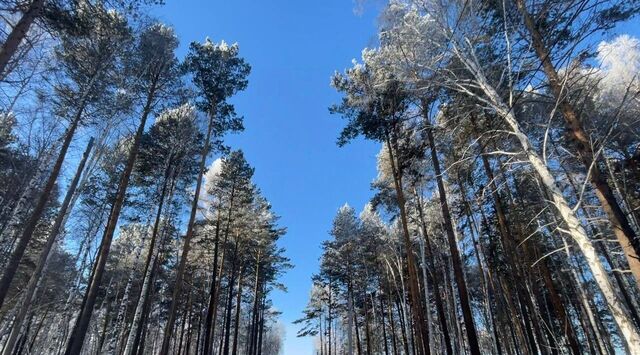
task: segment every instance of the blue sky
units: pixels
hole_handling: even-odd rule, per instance
[[[214,41],[239,42],[241,55],[253,66],[248,89],[233,99],[237,112],[245,116],[245,132],[228,138],[229,145],[243,150],[250,164],[256,168],[255,181],[272,204],[275,211],[282,216],[281,224],[289,229],[281,243],[295,267],[280,280],[288,286],[288,293],[277,293],[273,295],[276,308],[284,312],[281,319],[286,328],[285,354],[303,355],[312,353],[312,339],[295,338],[296,328],[290,323],[299,317],[306,303],[311,284],[310,277],[317,270],[321,242],[327,238],[333,217],[338,208],[346,202],[360,210],[372,195],[368,187],[375,176],[375,158],[378,148],[372,142],[357,141],[344,148],[338,148],[335,142],[343,124],[341,118],[328,114],[328,106],[338,101],[340,96],[328,85],[332,73],[350,66],[352,58],[359,58],[361,49],[374,43],[377,11],[374,5],[368,5],[356,15],[356,3],[351,0],[299,1],[287,0],[237,0],[227,1],[205,0],[166,0],[167,4],[154,12],[160,19],[174,26],[181,41],[181,56],[191,40],[202,41],[208,36]]]

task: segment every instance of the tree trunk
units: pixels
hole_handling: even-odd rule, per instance
[[[1,309],[21,260],[50,198],[52,192],[62,167],[67,152],[81,119],[87,101],[83,99],[79,108],[76,114],[65,133],[62,146],[51,172],[34,208],[28,220],[26,221],[24,229],[17,242],[6,265],[2,278],[0,280],[0,309]]]
[[[170,178],[173,169],[172,164],[172,159],[169,159],[164,174],[160,196],[151,237],[143,271],[143,283],[140,292],[138,296],[133,318],[131,322],[130,328],[123,354],[128,355],[135,353],[137,346],[137,340],[140,338],[141,320],[143,316],[144,303],[148,296],[154,276],[155,260],[157,254],[156,249],[156,244],[163,211],[164,203]]]
[[[234,284],[236,279],[237,263],[237,254],[239,241],[236,238],[234,249],[233,259],[231,272],[230,279],[228,283],[229,292],[227,298],[227,305],[225,309],[225,325],[224,340],[222,354],[227,355],[229,354],[230,346],[230,333],[232,308],[233,302],[233,298]]]
[[[154,81],[148,93],[142,116],[133,140],[124,170],[121,175],[116,195],[98,253],[94,269],[87,288],[82,306],[73,330],[70,336],[69,343],[64,355],[78,355],[81,351],[92,314],[109,253],[111,244],[119,218],[122,209],[124,204],[130,178],[138,152],[140,142],[146,123],[148,117],[151,111],[156,89],[156,81]]]
[[[433,127],[427,130],[427,137],[430,148],[432,161],[437,182],[440,202],[443,218],[443,225],[446,233],[453,265],[454,274],[464,321],[471,354],[476,355],[481,354],[471,308],[461,259],[459,253],[456,237],[454,231],[454,227],[449,210],[446,192],[438,158],[433,133]],[[423,107],[425,114],[427,111]]]
[[[497,187],[493,171],[484,150],[484,143],[476,122],[475,116],[471,114],[470,119],[475,135],[478,137],[480,145],[480,155],[484,170],[488,180],[494,202],[494,207],[497,217],[499,230],[504,248],[507,249],[505,253],[511,265],[516,268],[514,252],[513,236],[508,224],[503,202]],[[540,268],[546,286],[549,292],[556,318],[560,321],[571,350],[575,354],[581,353],[581,349],[563,304],[558,295],[556,288],[551,280],[551,276],[549,270],[543,262]]]
[[[451,340],[441,296],[440,293],[440,287],[438,278],[434,271],[436,270],[434,260],[434,256],[426,227],[422,202],[419,200],[417,205],[421,228],[425,244],[425,248],[426,258],[429,263],[429,267],[432,271],[432,278],[434,293],[435,297],[434,297],[439,321],[444,339],[446,354],[449,355],[453,355],[453,350],[451,346]]]
[[[240,324],[240,318],[241,306],[242,298],[241,300],[242,292],[242,284],[244,273],[241,267],[240,274],[238,280],[238,289],[236,297],[235,321],[234,335],[233,337],[232,354],[237,354],[238,346],[238,339]]]
[[[387,133],[386,142],[387,148],[391,164],[394,183],[401,220],[403,235],[403,241],[405,245],[405,251],[407,263],[410,301],[412,309],[412,314],[417,331],[416,332],[418,347],[418,355],[425,354],[430,355],[428,341],[429,337],[424,318],[424,312],[420,295],[415,257],[412,250],[412,245],[409,233],[405,199],[403,190],[401,173],[398,169],[395,159],[391,139]]]
[[[214,333],[213,326],[214,328],[213,322],[214,304],[217,296],[216,291],[216,276],[218,269],[219,235],[220,237],[220,215],[219,212],[216,222],[216,227],[214,243],[214,252],[212,274],[212,279],[209,294],[209,301],[207,309],[207,314],[205,322],[205,330],[203,351],[204,355],[209,355],[211,352],[212,342],[213,344],[212,338]]]
[[[384,353],[385,355],[389,355],[388,338],[386,327],[385,317],[384,312],[385,312],[383,296],[382,288],[382,284],[380,280],[378,279],[378,297],[381,319],[382,334],[382,338],[384,349]]]
[[[31,176],[27,184],[18,188],[21,193],[15,205],[11,209],[8,203],[3,209],[10,210],[8,221],[4,223],[0,229],[0,256],[3,258],[0,261],[0,268],[4,268],[7,258],[11,252],[20,231],[20,228],[25,217],[31,208],[30,203],[36,196],[42,182],[45,178],[53,153],[54,148],[50,147],[37,161],[37,166],[35,171]]]
[[[209,146],[212,134],[215,117],[215,113],[210,113],[209,122],[206,137],[201,155],[200,165],[188,224],[183,247],[172,296],[170,309],[168,315],[168,319],[164,329],[162,344],[160,355],[168,355],[171,336],[171,332],[174,326],[177,308],[177,301],[180,296],[188,255],[190,251],[196,214],[198,209],[198,202],[201,189],[203,176],[205,169],[206,160],[209,152]]]
[[[36,19],[36,18],[40,17],[43,11],[45,0],[33,0],[16,25],[14,26],[0,49],[0,80],[4,80],[8,74],[7,71],[7,66],[9,62],[26,36],[31,26]]]
[[[205,330],[204,355],[208,355],[211,354],[213,343],[212,338],[215,334],[215,320],[217,307],[218,290],[220,279],[216,280],[216,274],[218,271],[218,256],[219,246],[220,224],[220,213],[218,216],[216,223],[216,229],[214,245],[214,262],[212,270],[212,279],[210,291],[209,301],[207,309],[207,316],[205,322]],[[226,224],[223,247],[226,243],[230,228],[235,192],[235,181],[234,179],[232,186],[230,197],[230,201]],[[220,268],[220,272],[221,274],[224,260],[224,256]]]

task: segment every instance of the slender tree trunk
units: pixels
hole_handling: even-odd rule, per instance
[[[403,235],[403,241],[405,245],[405,251],[407,263],[410,301],[415,325],[417,329],[416,333],[418,346],[418,355],[424,354],[429,355],[428,332],[424,318],[424,311],[420,295],[415,257],[412,250],[412,245],[409,233],[405,199],[402,183],[401,173],[398,169],[395,159],[391,139],[387,133],[386,143],[392,169],[397,201],[400,213]]]
[[[354,315],[354,309],[352,291],[352,284],[350,279],[347,286],[347,298],[348,296],[347,305],[348,309],[347,310],[347,355],[353,355],[353,337]],[[347,270],[349,267],[347,265]]]
[[[179,355],[182,353],[185,328],[186,325],[189,320],[189,316],[191,311],[193,292],[194,291],[190,290],[187,302],[181,323],[180,338],[178,345],[178,350],[177,354]]]
[[[391,331],[392,350],[394,355],[398,355],[398,348],[396,338],[396,334],[395,321],[393,315],[391,292],[390,287],[389,289],[388,278],[387,281],[387,309],[389,316],[389,320]]]
[[[40,332],[44,325],[47,317],[52,306],[48,306],[45,311],[34,334],[28,347],[27,346],[27,350],[29,354],[34,353],[33,350],[36,340],[39,336]]]
[[[216,276],[218,269],[219,235],[220,237],[220,215],[219,212],[216,222],[216,228],[214,242],[214,252],[212,274],[212,279],[209,294],[209,301],[207,309],[207,313],[205,323],[204,345],[203,349],[204,355],[208,355],[211,353],[212,339],[214,332],[213,318],[215,298],[217,297],[216,292]]]
[[[20,229],[26,214],[29,212],[31,202],[37,195],[38,190],[41,186],[42,182],[45,179],[55,147],[51,147],[43,153],[41,157],[37,159],[37,166],[35,171],[31,176],[26,186],[20,186],[18,189],[21,193],[16,203],[11,209],[8,203],[4,208],[8,211],[10,210],[9,217],[6,223],[4,223],[0,229],[0,254],[3,258],[0,262],[0,268],[4,268],[7,260],[3,260],[11,253],[14,244],[19,235]]]
[[[332,354],[331,346],[332,342],[332,309],[332,282],[331,278],[329,278],[329,282],[328,284],[329,286],[328,291],[329,289],[328,302],[328,315],[327,319],[328,323],[327,329],[328,327],[328,355]]]
[[[354,309],[353,320],[353,325],[355,329],[356,349],[357,355],[362,355],[362,351],[361,340],[358,322],[357,312]],[[353,294],[349,295],[351,296],[347,296],[352,298],[352,304],[353,302]]]
[[[514,246],[512,240],[512,233],[509,227],[504,209],[504,205],[495,181],[495,176],[484,150],[484,143],[478,129],[475,116],[471,114],[470,119],[476,136],[478,137],[480,145],[480,155],[484,170],[488,180],[494,202],[494,207],[497,217],[499,230],[503,246],[506,250],[506,255],[510,263],[514,268],[516,265],[514,255]],[[551,281],[551,276],[546,264],[542,264],[541,271],[546,286],[549,292],[553,307],[556,314],[556,318],[561,322],[563,329],[571,350],[575,354],[582,353],[569,318],[562,302],[559,297],[556,289]]]
[[[239,241],[236,239],[234,249],[233,259],[231,273],[228,285],[229,290],[227,298],[227,305],[225,309],[225,327],[224,340],[222,354],[227,355],[229,354],[230,346],[231,317],[232,312],[233,298],[234,284],[236,279],[237,263],[237,254]]]
[[[4,80],[7,75],[7,66],[27,34],[33,23],[42,13],[44,8],[45,0],[33,0],[16,25],[14,26],[0,49],[0,80]]]
[[[604,258],[612,271],[612,274],[618,285],[618,288],[626,303],[632,317],[637,327],[640,327],[640,317],[635,303],[629,292],[632,291],[638,290],[637,284],[628,284],[623,277],[620,272],[617,272],[618,268],[610,254],[606,242],[599,242],[595,244],[597,249]],[[561,165],[566,177],[577,200],[579,200],[580,196],[579,188],[571,174]],[[588,220],[595,220],[588,209],[584,208],[584,204],[580,207]],[[591,225],[592,233],[597,236],[600,233],[604,234],[597,225]]]
[[[123,354],[128,355],[135,353],[140,337],[140,331],[142,327],[142,322],[144,305],[150,293],[155,273],[153,271],[155,268],[157,254],[156,247],[157,239],[163,212],[164,203],[173,169],[172,164],[172,159],[169,159],[167,166],[164,173],[163,181],[151,237],[143,271],[143,283],[140,292],[138,296],[133,318],[131,322],[130,328]]]
[[[598,164],[598,157],[593,155],[589,134],[585,131],[579,115],[571,103],[566,100],[562,81],[551,59],[551,54],[544,42],[543,37],[535,21],[529,13],[523,0],[516,0],[517,7],[523,17],[525,25],[531,36],[533,48],[542,64],[544,72],[548,79],[551,90],[555,98],[558,102],[558,106],[566,123],[568,132],[575,141],[577,152],[588,172],[587,176],[592,185],[604,211],[608,217],[613,231],[624,252],[626,258],[637,284],[640,285],[640,240],[630,224],[625,214],[616,199],[614,194]]]
[[[365,332],[366,344],[367,348],[366,349],[366,353],[367,355],[371,355],[372,351],[371,333],[370,324],[370,314],[369,310],[367,306],[368,303],[367,298],[365,293],[364,302],[365,324]]]
[[[383,296],[382,287],[382,283],[378,278],[378,297],[380,313],[381,317],[382,337],[383,344],[384,348],[384,354],[389,355],[388,338],[386,327],[386,324],[384,312],[385,312]]]
[[[203,175],[206,168],[206,161],[209,151],[209,146],[212,134],[215,117],[215,112],[210,114],[206,137],[201,155],[200,165],[192,205],[191,211],[183,246],[172,296],[170,309],[168,315],[168,319],[164,329],[162,345],[160,352],[161,355],[168,355],[171,336],[171,331],[174,326],[177,308],[177,301],[180,296],[188,255],[190,251],[195,219],[198,208],[198,202],[202,184]]]
[[[433,133],[433,128],[427,129],[427,136],[430,147],[432,161],[437,182],[444,227],[446,233],[453,266],[454,274],[461,306],[465,327],[471,354],[476,355],[481,354],[474,322],[465,279],[454,230],[454,226],[451,217],[448,205],[447,197],[436,149]],[[425,114],[427,112],[425,107]]]
[[[242,284],[244,273],[241,267],[240,274],[238,280],[238,288],[236,298],[235,321],[235,325],[233,339],[232,354],[237,354],[238,346],[238,339],[240,324],[240,320],[242,288]]]
[[[89,285],[85,293],[85,298],[79,315],[69,340],[70,340],[64,355],[78,355],[81,351],[88,327],[92,316],[93,310],[111,246],[112,241],[122,208],[124,204],[130,178],[138,152],[141,138],[155,98],[157,79],[156,77],[150,88],[139,125],[138,125],[124,170],[121,175],[116,195],[102,240],[96,261],[93,274],[89,281]]]
[[[260,267],[260,260],[262,254],[258,253],[257,258],[255,276],[254,289],[253,293],[254,295],[254,299],[252,313],[252,318],[250,334],[250,347],[249,355],[255,354],[255,345],[257,338],[258,311],[259,305],[259,299],[261,298],[260,291],[260,284],[259,284],[261,268]]]
[[[258,348],[258,355],[262,355],[264,327],[265,321],[264,312],[265,314],[265,304],[266,296],[263,296],[261,308],[260,325],[259,329]]]
[[[209,301],[207,309],[207,315],[205,323],[205,332],[204,355],[209,355],[211,352],[213,344],[212,338],[215,334],[215,317],[218,294],[218,287],[220,279],[216,280],[216,274],[218,271],[218,256],[219,246],[220,224],[220,213],[218,216],[216,223],[216,229],[214,245],[214,262],[212,270],[212,279],[210,291]],[[230,201],[226,224],[224,241],[223,245],[226,244],[231,222],[235,192],[235,181],[234,179],[232,186],[230,197]],[[223,266],[221,262],[220,273]]]
[[[432,275],[432,279],[434,291],[436,308],[437,313],[444,339],[446,354],[449,355],[453,355],[453,350],[451,346],[451,340],[441,296],[440,291],[440,287],[438,277],[434,272]],[[421,223],[420,225],[425,243],[425,247],[426,259],[428,260],[430,269],[436,271],[434,260],[434,256],[426,227],[426,220],[425,222],[423,207],[420,200],[418,203],[418,212]]]

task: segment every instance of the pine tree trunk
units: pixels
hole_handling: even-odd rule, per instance
[[[0,49],[0,80],[5,79],[8,74],[7,71],[7,66],[27,34],[33,23],[42,13],[44,8],[45,0],[33,0],[16,25],[11,30]]]
[[[353,337],[354,315],[354,309],[352,291],[352,284],[349,279],[347,287],[347,298],[348,296],[347,305],[347,330],[346,328],[347,334],[347,355],[353,355]]]
[[[382,288],[382,284],[380,280],[378,274],[378,297],[380,313],[381,316],[382,338],[384,349],[384,354],[389,355],[388,339],[384,312],[385,312]]]
[[[425,354],[429,355],[428,332],[424,318],[424,311],[420,295],[415,257],[412,250],[412,245],[409,233],[405,199],[403,190],[401,173],[398,169],[395,159],[391,139],[387,132],[386,144],[390,160],[398,207],[400,211],[401,222],[403,234],[403,241],[405,245],[405,256],[407,261],[409,289],[409,295],[414,322],[417,329],[416,334],[418,346],[418,350],[417,355]]]
[[[242,284],[244,273],[241,267],[240,274],[238,280],[238,289],[236,297],[235,322],[234,320],[235,325],[234,330],[232,350],[231,354],[237,354],[238,346],[238,339],[240,324],[241,301],[242,291]]]
[[[218,215],[214,245],[214,262],[212,270],[212,280],[209,294],[209,301],[207,309],[207,315],[205,323],[205,332],[204,355],[211,355],[213,343],[212,338],[215,334],[215,322],[217,307],[217,303],[220,278],[219,276],[216,280],[216,274],[218,271],[218,254],[219,246],[220,224],[220,215]],[[223,245],[225,245],[229,234],[232,217],[234,199],[235,195],[235,181],[234,179],[232,186],[230,197],[230,202],[227,217],[224,240]],[[224,253],[220,266],[220,276],[221,274],[224,262]]]
[[[161,191],[148,250],[143,271],[143,282],[140,292],[138,296],[133,318],[130,325],[130,330],[126,342],[123,354],[128,355],[135,353],[137,346],[137,340],[139,341],[143,315],[144,304],[148,297],[152,283],[154,278],[155,260],[157,254],[156,247],[157,239],[163,211],[164,204],[170,179],[173,169],[173,160],[170,158],[167,164],[164,174]]]
[[[187,232],[184,239],[184,243],[181,255],[172,296],[170,309],[168,315],[168,319],[165,325],[161,349],[160,352],[161,355],[168,355],[171,336],[171,332],[174,326],[177,308],[177,301],[180,296],[188,255],[190,251],[196,214],[198,209],[198,202],[202,184],[203,177],[206,167],[206,161],[209,151],[209,146],[212,134],[215,117],[215,113],[210,113],[208,128],[201,156],[200,165],[189,220],[187,227]]]
[[[54,148],[49,148],[38,160],[36,171],[32,175],[26,187],[21,187],[22,191],[18,199],[13,208],[7,208],[10,206],[5,206],[5,208],[11,210],[10,217],[0,230],[0,256],[4,257],[0,261],[0,268],[4,268],[7,258],[13,249],[13,246],[20,232],[20,228],[26,215],[30,209],[30,202],[37,196],[37,192],[46,176],[47,170],[49,166],[51,158],[53,154]]]
[[[395,321],[393,316],[392,301],[391,288],[390,290],[388,279],[387,280],[387,309],[389,316],[389,320],[391,331],[392,350],[394,355],[398,355],[398,349],[395,324]]]
[[[371,355],[372,351],[371,333],[370,324],[370,313],[368,308],[367,305],[368,304],[366,295],[365,293],[364,302],[365,324],[365,337],[367,349],[366,347],[366,353],[367,355]]]
[[[437,275],[434,273],[432,277],[435,299],[436,309],[440,325],[444,339],[446,354],[449,355],[453,355],[453,350],[451,346],[451,339],[446,319],[444,308],[441,297],[439,281]],[[421,201],[417,205],[421,228],[425,244],[426,259],[428,260],[430,269],[435,271],[436,269],[434,261],[434,256],[426,227],[426,220],[425,222],[423,207]]]
[[[506,250],[506,256],[513,267],[517,265],[513,256],[514,250],[514,246],[512,241],[513,235],[509,227],[504,209],[504,205],[495,181],[495,176],[484,150],[484,143],[481,135],[480,135],[474,115],[472,114],[470,119],[475,135],[478,137],[480,145],[480,155],[484,170],[488,180],[494,202],[494,207],[497,217],[499,230],[503,246]],[[540,268],[543,275],[543,279],[548,290],[552,301],[552,305],[556,314],[556,318],[561,322],[563,329],[571,350],[575,354],[581,353],[581,349],[579,345],[574,331],[563,304],[559,297],[556,289],[551,281],[550,273],[544,262]]]
[[[261,298],[260,291],[260,286],[259,282],[260,278],[260,254],[258,254],[256,270],[255,276],[254,291],[254,301],[252,313],[252,318],[250,334],[250,338],[249,355],[255,354],[255,345],[257,341],[257,326],[258,322],[259,300]]]
[[[331,325],[332,319],[332,282],[331,278],[329,278],[328,287],[329,292],[328,299],[328,315],[327,319],[328,323],[327,327],[328,331],[328,355],[332,355],[331,343],[332,337],[332,329]]]
[[[155,98],[156,82],[155,80],[149,91],[140,122],[139,124],[132,143],[124,170],[121,175],[116,195],[102,240],[92,275],[87,288],[82,306],[73,330],[70,336],[65,355],[76,355],[80,354],[89,325],[102,278],[104,272],[112,241],[122,208],[124,204],[130,178],[138,152],[141,138],[146,124],[147,119],[151,111],[153,101]]]
[[[238,244],[239,242],[236,238],[234,249],[233,259],[231,273],[230,278],[228,284],[228,289],[227,304],[225,310],[225,321],[224,340],[222,354],[225,355],[229,355],[230,345],[231,316],[232,312],[233,298],[234,284],[236,279],[237,265],[237,258]]]
[[[446,233],[454,271],[455,281],[457,285],[458,294],[470,350],[471,354],[476,355],[481,354],[469,299],[464,273],[455,235],[454,228],[448,205],[447,197],[436,149],[433,133],[433,129],[429,128],[427,131],[428,142],[430,147],[432,163],[434,168],[434,172],[436,177],[443,219],[443,225]]]
[[[207,313],[205,323],[204,345],[203,350],[204,355],[208,355],[211,353],[212,339],[214,332],[213,316],[215,300],[217,296],[216,291],[216,276],[218,269],[219,235],[220,237],[220,215],[219,212],[216,222],[216,228],[214,242],[214,252],[212,273],[212,279],[209,294],[209,301],[207,309]]]

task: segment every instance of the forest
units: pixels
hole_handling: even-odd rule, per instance
[[[177,58],[179,40],[173,28],[151,17],[148,9],[161,4],[153,0],[35,0],[31,1],[2,1],[3,43],[0,52],[0,79],[2,87],[0,122],[0,350],[1,354],[279,354],[282,334],[277,325],[278,312],[271,306],[271,292],[285,287],[277,280],[291,265],[277,241],[287,231],[253,179],[254,171],[242,152],[225,144],[225,135],[243,131],[243,118],[228,100],[247,87],[251,67],[241,55],[237,44],[192,41],[184,58]]]
[[[346,204],[337,211],[315,275],[307,306],[298,322],[302,327],[297,336],[314,336],[317,354],[640,354],[639,284],[640,280],[640,42],[637,38],[639,2],[635,1],[548,0],[483,1],[479,0],[393,0],[386,3],[379,17],[377,39],[347,70],[337,70],[330,83],[342,98],[329,109],[344,125],[336,143],[341,146],[362,138],[378,143],[377,177],[370,186],[376,194],[361,212]]]
[[[370,199],[361,212],[347,203],[339,207],[322,245],[314,246],[303,236],[296,242],[319,248],[321,254],[310,280],[307,305],[293,323],[298,337],[312,339],[312,355],[544,354],[640,354],[640,63],[639,0],[426,0],[348,1],[354,7],[376,4],[376,38],[347,69],[338,67],[329,82],[336,98],[326,114],[341,125],[335,148],[370,140],[378,149]],[[46,354],[283,355],[287,330],[274,298],[292,285],[282,281],[294,266],[283,239],[288,233],[278,213],[256,181],[256,170],[242,148],[228,143],[230,135],[242,134],[246,120],[234,99],[248,88],[252,67],[237,43],[192,38],[182,47],[178,29],[153,15],[163,0],[0,0],[0,223],[0,355]]]

